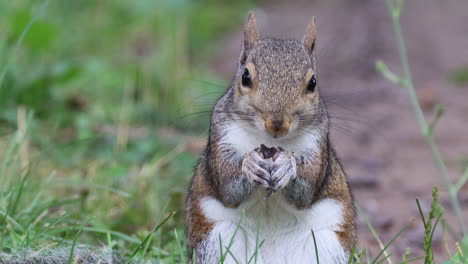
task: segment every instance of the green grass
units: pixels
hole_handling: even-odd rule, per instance
[[[213,53],[215,40],[234,26],[238,26],[253,3],[249,0],[235,1],[144,0],[132,1],[4,1],[0,0],[0,150],[0,253],[11,254],[18,252],[45,253],[56,247],[69,250],[68,263],[74,263],[74,254],[87,246],[99,251],[121,254],[126,260],[136,263],[187,263],[183,226],[183,204],[184,194],[198,156],[185,148],[186,144],[205,135],[208,122],[207,110],[223,88],[214,83],[228,83],[207,72],[205,63]],[[380,263],[392,259],[387,250],[393,239],[385,244],[374,234],[382,246],[382,252],[374,257],[369,256],[366,249],[355,249],[349,263]],[[467,257],[468,245],[466,237],[449,263],[458,263]],[[257,233],[255,254],[246,262],[256,263],[258,252],[263,244]],[[225,244],[225,259],[235,236]],[[177,128],[177,135],[161,131],[168,128]],[[432,230],[427,236],[429,253]],[[427,221],[437,220],[437,215],[431,215]]]
[[[173,161],[164,168],[164,173],[149,175],[142,173],[140,164],[131,165],[122,158],[122,163],[99,160],[87,160],[90,167],[55,169],[47,174],[41,175],[42,164],[49,163],[41,158],[33,158],[28,161],[29,166],[25,167],[21,151],[33,129],[24,134],[18,132],[4,140],[10,142],[6,147],[0,172],[2,183],[0,190],[0,212],[1,252],[12,252],[33,248],[38,250],[47,245],[54,244],[60,247],[73,247],[76,241],[81,244],[98,245],[107,240],[113,249],[129,253],[133,249],[140,249],[143,244],[151,253],[151,259],[163,260],[172,259],[177,263],[185,248],[175,243],[175,237],[183,237],[181,226],[181,192],[184,187],[177,184],[177,179],[186,182],[190,176],[191,166],[196,158],[186,153],[179,154],[177,165],[187,163],[183,169],[170,168]],[[164,227],[157,225],[169,215],[171,210],[177,210],[179,215],[166,219]],[[168,147],[156,147],[158,153],[167,153]],[[172,199],[162,199],[162,197],[171,197]],[[158,226],[150,232],[153,226]],[[153,236],[158,238],[150,240]]]
[[[186,254],[183,230],[183,197],[198,157],[196,153],[185,151],[186,142],[205,135],[209,114],[184,115],[196,112],[208,110],[222,88],[211,83],[226,83],[208,72],[204,63],[211,55],[220,34],[239,24],[252,2],[248,0],[236,1],[191,1],[187,0],[131,1],[46,1],[0,1],[0,120],[0,167],[0,252],[11,253],[27,250],[42,251],[50,247],[79,248],[82,244],[120,253],[137,263],[144,260],[165,263],[180,263]],[[185,130],[176,136],[163,137],[159,130],[169,127]]]

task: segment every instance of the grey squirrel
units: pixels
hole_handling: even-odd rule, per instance
[[[207,145],[199,161],[188,192],[185,208],[185,221],[189,255],[198,264],[233,263],[262,263],[272,264],[279,263],[316,263],[317,254],[321,264],[331,263],[336,264],[347,263],[350,253],[356,242],[355,220],[356,216],[352,196],[346,176],[330,141],[329,132],[330,123],[325,104],[319,94],[314,54],[316,39],[315,17],[308,25],[302,41],[278,39],[260,39],[254,14],[250,12],[243,31],[243,43],[237,71],[231,85],[215,105],[212,114]]]

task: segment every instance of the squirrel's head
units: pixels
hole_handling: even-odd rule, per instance
[[[234,103],[237,113],[241,113],[240,118],[254,123],[257,128],[264,130],[273,137],[280,137],[294,131],[299,131],[308,129],[312,126],[321,124],[326,115],[320,100],[318,92],[317,78],[315,72],[314,48],[316,39],[315,17],[308,25],[302,41],[275,39],[259,39],[259,35],[254,14],[250,12],[244,28],[244,37],[239,66],[232,88],[234,93]]]

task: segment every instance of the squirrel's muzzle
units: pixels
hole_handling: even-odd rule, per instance
[[[291,123],[291,118],[286,116],[271,115],[267,115],[262,119],[264,119],[264,123],[266,131],[271,135],[275,137],[282,136],[288,133]]]

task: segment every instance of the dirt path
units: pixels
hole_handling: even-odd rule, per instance
[[[430,204],[432,186],[437,183],[441,188],[441,201],[449,207],[447,195],[428,148],[423,141],[405,91],[392,85],[375,72],[374,65],[377,58],[383,59],[394,72],[400,72],[399,62],[394,43],[391,23],[383,1],[363,0],[356,1],[319,0],[315,1],[264,1],[256,12],[262,36],[300,38],[311,16],[317,16],[319,36],[318,43],[318,79],[321,91],[328,100],[334,121],[333,140],[353,184],[356,199],[377,229],[385,244],[411,219],[417,219],[391,249],[394,256],[401,256],[407,246],[412,248],[412,258],[422,255],[423,230],[415,200],[420,197],[425,211]],[[468,20],[468,2],[461,0],[413,0],[406,1],[402,21],[415,84],[427,118],[431,118],[433,106],[439,103],[446,106],[446,113],[437,126],[436,139],[453,178],[461,176],[462,168],[461,160],[468,158],[468,87],[455,87],[449,83],[448,78],[450,72],[468,64],[468,34],[466,24]],[[212,63],[214,71],[227,79],[231,78],[236,66],[241,41],[240,29],[226,36],[220,43],[221,50]],[[359,235],[361,245],[370,247],[373,253],[379,248],[361,220]],[[438,262],[445,257],[440,232],[435,237]],[[461,192],[463,209],[468,220],[468,185]],[[453,212],[447,208],[448,219],[454,224]]]

